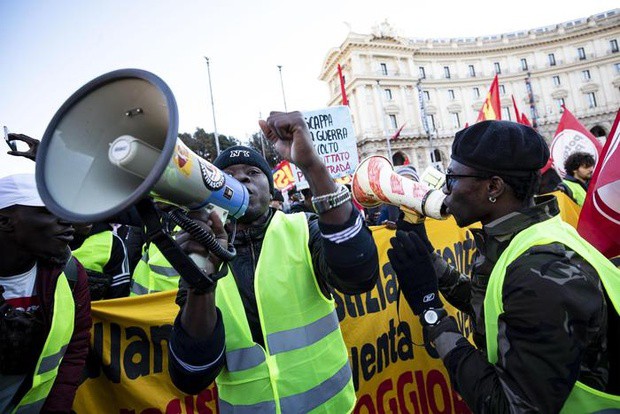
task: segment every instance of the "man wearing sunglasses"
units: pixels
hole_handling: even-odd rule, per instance
[[[461,228],[480,221],[483,229],[473,231],[477,249],[471,277],[461,274],[435,254],[421,225],[411,232],[397,231],[388,254],[405,298],[424,326],[425,340],[433,345],[446,366],[453,383],[471,409],[477,413],[530,412],[591,412],[620,407],[617,361],[613,359],[618,350],[617,337],[609,327],[618,318],[620,273],[607,259],[578,235],[575,229],[560,220],[557,200],[551,194],[533,200],[540,176],[539,171],[549,159],[549,150],[543,138],[532,128],[506,121],[482,121],[458,132],[455,137],[444,189],[447,210]],[[461,334],[454,319],[446,315],[438,290],[454,306],[470,315],[474,322],[473,345]]]

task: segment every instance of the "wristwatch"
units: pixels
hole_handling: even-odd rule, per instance
[[[421,322],[423,326],[434,326],[438,324],[440,320],[448,315],[447,311],[443,308],[429,308],[423,312],[420,318]]]
[[[351,194],[345,185],[339,184],[338,189],[333,193],[326,194],[320,196],[312,197],[312,204],[315,211],[319,214],[326,212],[342,205],[351,200]]]

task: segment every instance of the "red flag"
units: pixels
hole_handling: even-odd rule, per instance
[[[515,113],[516,117],[516,122],[527,126],[532,127],[531,123],[524,112],[520,113],[518,109],[513,94],[512,96],[512,100]]]
[[[525,113],[521,113],[521,118],[519,122],[520,123],[527,126],[532,127],[532,125],[528,118],[527,117]]]
[[[394,140],[394,141],[398,139],[402,130],[404,127],[406,123],[403,123],[403,124],[390,139],[390,140]]]
[[[511,95],[514,109],[516,122],[521,123],[521,116],[516,104],[514,96],[515,95]]]
[[[340,64],[337,65],[339,66],[337,66],[340,84],[342,99],[342,104],[348,106],[349,102],[346,94],[345,85],[345,81],[344,77],[342,73],[342,69]]]
[[[501,120],[501,112],[499,92],[498,75],[496,74],[488,92],[485,100],[482,107],[479,112],[476,122],[487,120]]]
[[[577,229],[580,235],[607,257],[611,258],[620,255],[620,196],[620,130],[618,126],[620,119],[620,109],[616,116],[612,129],[602,150],[600,161],[596,166],[588,188],[588,192],[580,214]]]
[[[564,111],[559,123],[558,127],[550,147],[551,156],[554,162],[554,166],[556,170],[561,177],[565,177],[564,164],[567,157],[571,154],[578,151],[587,152],[593,155],[596,164],[602,149],[602,144],[580,123],[569,110],[563,107]]]

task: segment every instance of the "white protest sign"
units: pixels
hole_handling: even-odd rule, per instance
[[[359,163],[357,148],[357,141],[355,137],[349,106],[335,106],[319,110],[302,112],[310,132],[315,150],[322,159],[332,178],[338,178],[352,174]],[[291,162],[297,189],[308,188],[308,184],[302,172]]]

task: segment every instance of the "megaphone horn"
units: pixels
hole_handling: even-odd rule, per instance
[[[153,73],[135,69],[123,69],[100,76],[82,87],[69,98],[58,111],[45,131],[37,156],[36,177],[38,190],[48,209],[57,216],[73,222],[99,222],[116,215],[146,196],[190,209],[197,209],[212,204],[224,209],[237,219],[244,214],[249,201],[248,191],[243,185],[194,153],[178,139],[178,113],[174,96],[166,84]]]
[[[383,203],[406,207],[414,210],[422,215],[438,219],[443,219],[447,217],[443,203],[445,196],[442,191],[431,188],[425,184],[401,176],[396,173],[388,159],[382,156],[372,156],[364,159],[359,165],[353,175],[352,192],[353,196],[358,203],[367,208],[375,207]]]

